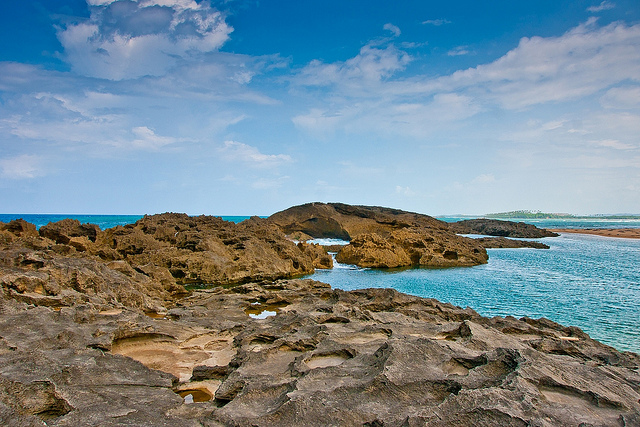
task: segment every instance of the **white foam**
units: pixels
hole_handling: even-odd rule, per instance
[[[367,270],[366,268],[362,268],[357,266],[358,265],[346,264],[340,263],[336,261],[336,252],[327,252],[332,256],[333,262],[333,269],[353,270],[358,271],[362,271]]]
[[[265,310],[258,314],[249,314],[250,317],[254,319],[266,319],[267,317],[274,316],[277,314],[275,311],[271,311]]]
[[[338,245],[344,246],[345,245],[349,244],[350,242],[345,240],[339,239],[326,238],[324,239],[317,238],[317,239],[308,240],[307,243],[313,243],[318,244],[323,246]]]

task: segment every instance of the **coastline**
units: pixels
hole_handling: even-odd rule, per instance
[[[596,235],[606,237],[640,239],[640,228],[586,228],[582,229],[547,229],[550,231],[558,233],[588,234],[592,235]]]

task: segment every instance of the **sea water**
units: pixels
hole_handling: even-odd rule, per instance
[[[423,268],[399,270],[361,269],[338,264],[333,270],[318,270],[310,278],[331,284],[335,288],[350,290],[366,288],[393,288],[404,293],[431,298],[463,307],[470,307],[485,316],[545,317],[565,325],[578,326],[595,339],[621,350],[640,352],[640,239],[624,239],[576,234],[563,234],[559,237],[536,239],[549,245],[551,249],[488,249],[489,259],[487,264],[473,267],[438,269]]]
[[[122,226],[134,223],[143,217],[143,215],[75,215],[53,214],[0,214],[0,222],[8,222],[15,219],[23,219],[28,222],[35,224],[38,229],[42,226],[65,219],[75,219],[83,223],[89,223],[98,225],[103,230],[121,225]],[[237,223],[249,218],[249,216],[221,216],[222,219]]]
[[[348,290],[372,287],[389,288],[419,296],[433,298],[463,307],[469,306],[484,316],[527,316],[533,318],[545,317],[565,325],[578,326],[594,338],[621,350],[640,352],[640,239],[624,239],[575,234],[563,234],[559,237],[538,239],[551,247],[547,250],[531,249],[489,249],[489,264],[466,268],[386,270],[364,269],[338,264],[331,270],[320,270],[308,277],[328,283],[337,288]],[[5,222],[18,218],[23,218],[39,227],[66,218],[97,224],[102,229],[133,223],[143,215],[37,215],[1,214],[0,221]],[[640,228],[640,220],[593,219],[527,219],[522,221],[544,228]],[[221,216],[225,220],[240,222],[249,216]],[[462,218],[439,218],[451,222]]]

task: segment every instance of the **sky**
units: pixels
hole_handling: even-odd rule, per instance
[[[524,209],[578,214],[640,213],[640,3],[636,0],[575,1],[379,0],[1,0],[0,5],[0,213],[150,214],[170,211],[214,215],[268,215],[291,206],[314,201],[386,206],[433,215],[491,213]]]

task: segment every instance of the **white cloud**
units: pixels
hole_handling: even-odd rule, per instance
[[[447,55],[450,56],[460,56],[469,54],[471,52],[468,50],[468,46],[459,46],[455,48],[449,51],[448,51]]]
[[[607,92],[600,100],[601,105],[606,108],[617,109],[631,109],[640,107],[640,86],[624,86],[622,87],[616,87],[609,90]]]
[[[25,154],[14,157],[0,159],[0,168],[2,171],[1,177],[16,180],[25,179],[31,179],[45,174],[41,167],[41,163],[42,159],[38,156]]]
[[[444,88],[461,90],[465,89],[489,99],[493,98],[506,108],[517,109],[552,101],[565,101],[592,94],[615,84],[626,81],[640,81],[640,52],[637,47],[640,43],[640,25],[628,26],[622,23],[614,23],[602,28],[595,27],[595,20],[591,19],[585,24],[581,25],[561,36],[545,38],[540,37],[522,38],[518,46],[494,62],[462,71],[458,71],[449,76],[439,79],[436,84],[425,87],[432,90],[440,85]]]
[[[139,149],[157,150],[165,146],[173,143],[177,141],[175,138],[169,137],[164,137],[156,135],[154,131],[145,126],[132,128],[132,132],[136,138],[131,143],[132,147]]]
[[[89,2],[91,9],[91,17],[87,21],[71,25],[58,33],[58,37],[64,48],[64,57],[76,72],[84,75],[115,80],[135,78],[148,75],[163,75],[180,60],[190,59],[200,54],[217,50],[228,38],[233,29],[226,23],[222,14],[204,3],[185,0],[160,0],[133,2],[121,0],[108,1],[104,0],[93,0]]]
[[[452,22],[451,21],[444,19],[432,19],[430,20],[426,20],[421,23],[424,25],[429,25],[440,26],[445,24],[449,24]]]
[[[601,12],[601,11],[613,9],[615,6],[615,4],[606,0],[601,2],[598,6],[592,6],[587,8],[587,11],[594,13]]]
[[[305,67],[294,81],[299,84],[313,86],[335,85],[346,88],[360,90],[365,86],[378,83],[391,76],[396,72],[404,69],[411,59],[407,53],[399,50],[391,45],[383,49],[369,45],[365,45],[356,56],[344,62],[337,62],[328,64],[315,60]]]
[[[395,37],[397,37],[401,35],[401,31],[399,27],[390,23],[388,23],[383,26],[384,31],[385,30],[387,30],[393,33]]]
[[[593,142],[597,145],[602,147],[611,148],[618,150],[630,150],[635,148],[635,147],[629,144],[623,143],[617,140],[607,139],[608,140],[595,141]]]
[[[240,161],[259,168],[270,168],[278,166],[284,163],[292,162],[292,158],[288,155],[282,154],[263,154],[255,147],[235,141],[225,141],[223,146],[220,150],[224,158],[230,161]]]

